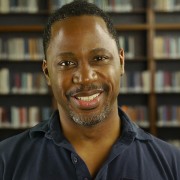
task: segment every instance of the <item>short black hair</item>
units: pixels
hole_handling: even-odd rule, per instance
[[[55,11],[48,19],[48,21],[45,27],[43,37],[43,46],[45,58],[46,60],[47,56],[46,55],[47,49],[49,45],[51,37],[51,28],[52,26],[55,22],[63,20],[67,18],[75,16],[88,15],[96,16],[100,17],[105,21],[107,28],[108,31],[111,36],[115,41],[118,49],[120,48],[120,47],[117,34],[112,22],[110,18],[107,13],[106,13],[94,4],[88,2],[84,0],[76,0],[72,2],[63,6]]]

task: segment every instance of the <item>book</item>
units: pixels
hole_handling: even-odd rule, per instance
[[[148,115],[148,111],[146,106],[139,105],[135,106],[131,106],[123,105],[121,107],[124,112],[126,112],[126,113],[130,118],[133,121],[138,125],[145,128],[145,127],[149,127]]]
[[[3,13],[9,13],[10,9],[10,5],[9,2],[10,4],[9,0],[0,0],[0,12]]]
[[[3,68],[1,69],[0,70],[0,94],[8,94],[10,91],[10,83],[9,74],[9,70],[7,68]]]
[[[165,126],[166,127],[180,127],[180,106],[170,105],[162,105],[160,106],[159,106],[157,110],[158,116],[157,126],[161,127]]]

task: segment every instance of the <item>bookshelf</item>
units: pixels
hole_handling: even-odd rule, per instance
[[[107,1],[94,1],[102,8],[108,12],[112,19],[119,36],[120,43],[125,50],[125,69],[126,73],[122,78],[122,92],[118,98],[119,103],[129,115],[137,119],[137,123],[145,129],[155,135],[170,142],[177,142],[180,138],[180,119],[179,114],[180,100],[180,59],[180,4],[176,4],[175,0],[135,0],[121,0],[116,4],[111,4],[115,1],[108,1],[109,4],[104,3]],[[66,3],[67,1],[34,0],[30,7],[27,7],[27,4],[13,4],[6,0],[0,0],[0,4],[5,3],[5,10],[0,9],[0,72],[4,69],[9,70],[9,77],[14,73],[40,73],[43,54],[40,45],[35,41],[37,48],[33,50],[32,40],[41,42],[43,27],[47,20],[48,15],[56,8]],[[0,107],[6,107],[7,109],[13,106],[20,107],[26,107],[26,112],[31,107],[36,106],[40,108],[47,107],[52,107],[52,97],[47,89],[40,93],[25,93],[21,91],[18,93],[12,93],[12,88],[3,90],[7,93],[0,93]],[[23,47],[22,53],[18,56],[13,56],[13,50],[11,56],[8,50],[6,53],[3,49],[4,43],[12,42],[19,44]],[[6,136],[18,133],[29,127],[18,127],[14,128],[1,126],[0,140]],[[162,113],[168,115],[163,117]],[[176,121],[174,124],[174,118]],[[93,2],[93,0],[88,1]]]

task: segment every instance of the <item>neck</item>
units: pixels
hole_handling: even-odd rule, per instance
[[[120,121],[118,113],[118,108],[113,108],[115,109],[112,109],[108,117],[102,122],[94,126],[90,127],[86,127],[78,125],[71,120],[68,119],[60,109],[59,108],[62,129],[64,136],[69,140],[71,144],[75,146],[76,144],[81,145],[79,144],[90,143],[95,143],[99,142],[104,143],[108,141],[111,141],[111,145],[112,144],[116,141],[120,134]]]

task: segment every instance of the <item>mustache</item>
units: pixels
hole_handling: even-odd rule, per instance
[[[75,87],[69,90],[67,94],[68,97],[72,96],[78,93],[80,93],[86,91],[98,90],[102,90],[106,92],[106,91],[110,90],[109,89],[108,85],[104,84],[98,85],[100,84],[90,84],[88,85],[80,85],[77,87]]]

